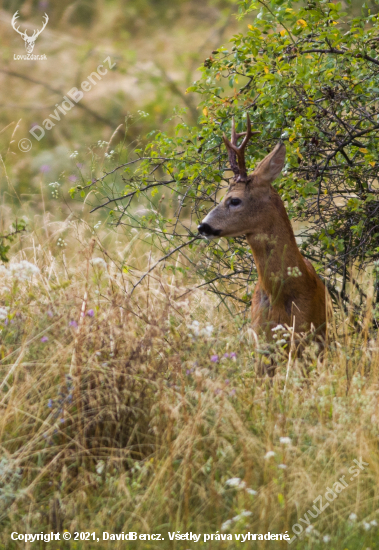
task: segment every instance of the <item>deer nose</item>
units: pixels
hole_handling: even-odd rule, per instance
[[[212,228],[209,224],[205,223],[201,223],[198,227],[198,230],[201,235],[206,236],[216,236],[220,234],[221,230],[216,230]]]

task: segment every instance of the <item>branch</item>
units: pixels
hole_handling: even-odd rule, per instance
[[[137,282],[133,287],[133,288],[130,295],[131,297],[135,289],[151,271],[153,271],[158,264],[165,260],[173,254],[181,249],[197,240],[198,240],[203,238],[201,236],[197,236],[192,239],[182,244],[161,258],[146,272],[143,275]]]
[[[101,181],[121,168],[130,165],[134,164],[140,161],[147,160],[163,160],[162,164],[168,160],[175,160],[174,158],[166,157],[140,157],[138,158],[133,160],[126,163],[124,163],[118,166],[114,169],[109,172],[105,173],[102,177],[94,180],[88,185],[80,188],[83,190],[87,189],[91,187],[98,182]],[[184,153],[184,151],[180,151],[176,154],[179,155]]]
[[[91,210],[90,213],[92,213],[97,210],[113,202],[128,198],[129,197],[133,197],[136,193],[145,191],[151,188],[175,182],[177,180],[168,180],[170,181],[160,182],[148,185],[143,188],[138,189],[120,197],[115,198],[113,199],[109,199],[107,202],[100,205]]]
[[[287,57],[287,59],[292,59],[296,58],[299,54],[304,55],[302,54],[317,53],[326,54],[349,55],[358,58],[364,59],[373,63],[379,66],[379,61],[366,54],[359,53],[355,54],[353,52],[347,51],[338,50],[337,48],[332,48],[327,50],[323,49],[314,49],[299,51],[295,54]]]

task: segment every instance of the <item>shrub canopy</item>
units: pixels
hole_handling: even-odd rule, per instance
[[[114,225],[147,230],[164,254],[167,268],[188,270],[188,262],[178,263],[176,253],[190,261],[220,296],[231,296],[247,304],[251,295],[249,283],[256,275],[251,253],[243,237],[205,244],[197,235],[196,225],[220,199],[231,178],[221,134],[230,132],[231,117],[235,116],[238,131],[243,131],[248,111],[254,129],[261,133],[250,141],[246,156],[250,170],[270,151],[280,139],[286,140],[287,160],[282,176],[273,184],[280,194],[300,238],[302,251],[324,277],[334,297],[345,297],[347,282],[359,285],[352,275],[353,268],[360,270],[379,259],[379,185],[378,181],[379,83],[379,24],[377,16],[364,7],[361,17],[353,17],[342,11],[341,3],[310,1],[305,4],[286,0],[240,2],[238,15],[246,19],[246,33],[233,36],[230,44],[215,51],[205,60],[201,78],[187,91],[200,95],[200,114],[198,127],[188,127],[181,112],[174,138],[158,131],[151,133],[147,146],[128,151],[128,157],[106,175],[79,188],[83,195],[94,190],[100,205],[109,209]],[[188,253],[186,243],[194,249]],[[123,169],[122,180],[117,176]],[[230,285],[231,280],[239,289]]]

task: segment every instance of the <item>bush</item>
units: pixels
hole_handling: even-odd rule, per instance
[[[279,139],[287,140],[287,161],[282,177],[274,183],[293,221],[299,223],[302,251],[326,277],[328,286],[334,298],[347,300],[347,286],[349,282],[356,286],[362,299],[365,295],[353,270],[362,271],[379,258],[378,142],[379,120],[379,57],[376,52],[379,38],[379,19],[365,8],[362,16],[354,18],[341,11],[341,3],[311,2],[297,6],[290,1],[276,0],[267,3],[260,1],[240,2],[240,16],[251,20],[246,33],[233,36],[229,48],[221,47],[206,59],[202,68],[203,77],[188,90],[201,95],[199,127],[187,127],[179,112],[175,138],[157,131],[149,135],[148,145],[130,152],[117,166],[113,165],[108,174],[80,188],[83,195],[95,189],[100,202],[96,206],[110,209],[109,215],[113,225],[146,230],[154,244],[162,250],[167,268],[187,270],[192,265],[221,298],[232,297],[246,304],[250,302],[249,283],[256,275],[252,256],[244,238],[222,240],[207,247],[197,234],[196,225],[215,204],[228,184],[227,157],[221,133],[229,133],[231,115],[236,116],[238,132],[244,130],[246,111],[250,114],[254,130],[259,130],[261,135],[250,143],[247,156],[250,169],[271,150]],[[181,257],[174,264],[170,257],[177,252]],[[144,211],[135,210],[138,203],[145,207]],[[377,283],[375,300],[379,300],[379,287]],[[193,247],[197,254],[191,254],[187,247]],[[121,171],[122,179],[114,175]]]
[[[25,231],[26,227],[26,223],[24,219],[20,221],[16,221],[10,228],[9,232],[4,234],[0,234],[0,261],[4,262],[8,262],[8,258],[7,255],[10,248],[10,245],[17,235]]]

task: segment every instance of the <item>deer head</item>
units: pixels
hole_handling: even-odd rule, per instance
[[[278,143],[272,152],[261,161],[250,175],[247,174],[245,159],[245,148],[251,136],[257,132],[251,132],[251,125],[249,116],[247,116],[247,131],[242,133],[236,133],[234,119],[232,123],[232,134],[230,142],[224,134],[223,138],[228,152],[229,161],[235,176],[222,202],[209,213],[198,227],[199,233],[209,238],[213,238],[218,236],[233,237],[243,235],[265,233],[269,230],[267,225],[273,222],[278,215],[276,201],[272,200],[273,191],[271,184],[279,175],[283,167],[286,153],[285,147],[282,143]],[[245,136],[240,146],[236,145],[241,136]]]
[[[12,26],[16,32],[20,35],[25,42],[25,45],[27,53],[32,53],[34,48],[35,42],[37,38],[45,28],[49,19],[47,14],[45,13],[44,17],[43,26],[40,30],[34,30],[32,36],[28,36],[26,31],[22,32],[18,29],[21,27],[16,27],[16,21],[18,18],[18,11],[13,15],[12,22]]]

